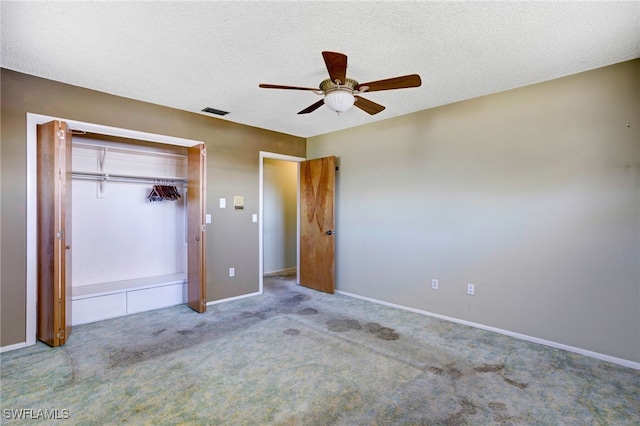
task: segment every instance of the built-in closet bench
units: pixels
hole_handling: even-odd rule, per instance
[[[77,325],[176,305],[184,303],[186,299],[186,273],[173,274],[86,285],[73,287],[72,293],[72,324]]]

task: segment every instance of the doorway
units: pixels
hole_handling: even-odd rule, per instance
[[[259,219],[259,293],[264,293],[264,273],[283,272],[288,269],[295,268],[299,271],[299,228],[300,220],[299,213],[300,209],[299,198],[299,163],[305,160],[304,158],[265,152],[260,152]],[[296,275],[296,282],[299,283],[299,275]]]

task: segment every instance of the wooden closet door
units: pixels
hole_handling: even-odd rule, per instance
[[[71,236],[71,135],[68,131],[66,122],[54,121],[37,126],[37,161],[38,241],[37,338],[50,346],[59,346],[65,343],[71,332],[71,254],[70,250]]]
[[[188,243],[188,271],[187,275],[188,285],[188,306],[201,313],[206,311],[206,269],[205,230],[206,150],[203,143],[192,147],[188,148],[188,181],[187,185]]]

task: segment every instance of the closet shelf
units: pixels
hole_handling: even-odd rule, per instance
[[[72,292],[72,299],[77,300],[118,293],[129,291],[146,289],[177,284],[182,284],[186,283],[186,273],[172,274],[148,277],[87,285],[74,286]]]
[[[183,184],[187,184],[187,180],[183,177],[153,176],[144,176],[128,175],[99,172],[88,172],[72,171],[72,179],[78,179],[102,181],[126,182],[145,183],[158,184],[165,183],[169,185]]]
[[[73,142],[73,146],[77,147],[93,149],[104,151],[138,154],[147,156],[151,156],[175,158],[181,158],[183,159],[188,157],[184,154],[173,153],[147,149],[138,148],[134,148],[115,146],[111,144],[95,144],[83,142]]]

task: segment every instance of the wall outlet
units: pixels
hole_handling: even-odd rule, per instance
[[[235,268],[231,267],[230,269],[229,267],[229,277],[234,277],[235,275]]]
[[[438,288],[438,280],[436,279],[432,279],[431,288],[435,290],[439,289]]]
[[[475,285],[469,283],[467,286],[467,294],[470,295],[474,295],[475,293]]]

